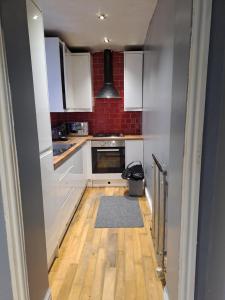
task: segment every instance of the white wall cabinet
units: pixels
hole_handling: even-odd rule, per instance
[[[70,51],[65,47],[65,45],[59,38],[55,37],[45,37],[46,56],[47,66],[48,84],[49,94],[50,112],[64,112],[66,96],[66,87],[64,67],[66,54]]]
[[[72,61],[72,57],[70,53],[66,53],[65,56],[64,64],[65,78],[65,111],[68,110],[69,110],[73,111],[74,103],[74,96],[73,77],[73,72]]]
[[[70,55],[66,55],[65,60],[66,87],[66,111],[84,111],[91,112],[93,109],[93,103],[92,82],[91,61],[91,57],[90,53],[71,53]]]
[[[75,111],[80,112],[91,112],[93,109],[92,77],[91,66],[91,57],[90,53],[72,53],[66,48],[65,44],[56,37],[47,37],[45,40],[47,65],[48,81],[49,95],[50,111],[53,112]]]
[[[124,53],[124,110],[127,111],[141,111],[143,106],[143,100],[142,102],[143,94],[143,52],[141,51],[127,51],[125,52]]]
[[[130,163],[134,161],[141,161],[142,165],[143,163],[143,140],[126,140],[125,143],[125,162],[126,166]]]

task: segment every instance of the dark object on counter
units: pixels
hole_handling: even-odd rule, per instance
[[[142,165],[143,164],[139,161],[135,161],[131,163],[130,163],[122,173],[121,177],[124,179],[140,180],[144,179],[144,171]]]
[[[88,122],[68,122],[67,125],[67,130],[68,134],[71,134],[77,136],[87,136],[89,132],[88,129]]]
[[[68,138],[65,136],[60,136],[59,139],[61,141],[68,141]]]
[[[52,128],[52,140],[55,141],[66,141],[68,140],[67,135],[68,134],[67,131],[66,124],[64,123],[59,126]]]

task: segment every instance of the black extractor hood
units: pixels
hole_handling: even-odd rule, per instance
[[[112,60],[112,54],[111,50],[107,49],[105,50],[104,51],[104,84],[100,91],[97,93],[96,98],[120,98],[120,96],[118,92],[115,88],[113,84],[113,79]]]

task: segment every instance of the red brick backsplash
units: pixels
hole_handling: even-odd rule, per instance
[[[90,134],[102,132],[103,133],[112,133],[135,134],[141,134],[142,112],[124,112],[124,60],[122,52],[113,52],[113,74],[114,84],[119,93],[122,98],[116,99],[94,99],[94,112],[77,112],[55,113],[51,113],[51,122],[53,127],[63,122],[72,121],[85,121],[89,122],[89,130]],[[97,52],[92,55],[93,59],[93,87],[94,97],[103,85],[104,74],[103,76],[104,69],[103,52]]]

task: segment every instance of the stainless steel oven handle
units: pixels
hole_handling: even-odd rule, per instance
[[[119,149],[97,149],[97,152],[118,152],[121,150]]]

